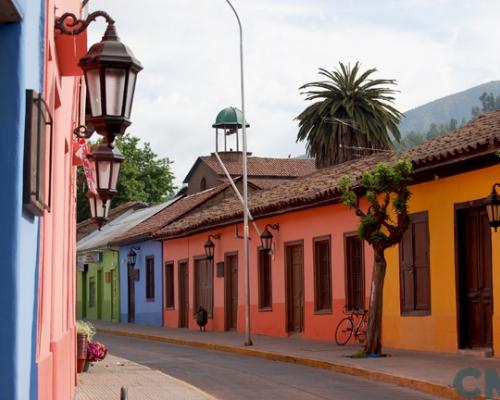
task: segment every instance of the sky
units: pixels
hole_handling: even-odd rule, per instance
[[[403,112],[436,99],[482,83],[500,79],[500,54],[498,24],[500,16],[500,2],[496,0],[355,0],[231,0],[243,23],[246,118],[251,127],[247,130],[248,150],[256,156],[291,157],[305,154],[305,143],[295,143],[298,126],[295,118],[308,104],[298,88],[305,83],[319,80],[318,68],[335,69],[339,62],[361,63],[362,69],[377,68],[376,78],[396,79],[398,84],[395,106]],[[212,126],[219,111],[228,106],[241,107],[238,24],[226,0],[90,0],[90,11],[105,10],[115,19],[119,36],[143,64],[144,70],[139,73],[129,132],[150,144],[158,156],[170,158],[178,187],[199,155],[207,155],[215,150],[215,131]],[[89,45],[99,40],[105,29],[105,22],[96,22],[90,26]]]

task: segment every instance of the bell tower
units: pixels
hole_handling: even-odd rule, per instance
[[[240,153],[240,137],[241,133],[240,130],[243,126],[243,117],[241,111],[234,107],[227,107],[220,111],[217,116],[215,122],[212,126],[215,130],[215,151],[223,153]],[[223,148],[219,150],[219,133],[223,134]],[[246,128],[251,126],[246,122]],[[218,131],[222,129],[222,132]]]

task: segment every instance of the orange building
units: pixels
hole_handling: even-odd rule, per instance
[[[269,224],[279,224],[279,229],[268,228],[273,235],[273,250],[268,254],[261,250],[259,236],[251,225],[250,258],[250,285],[251,327],[253,333],[282,336],[298,332],[305,338],[332,340],[336,324],[343,316],[342,307],[356,308],[368,305],[373,259],[371,248],[355,236],[358,220],[353,211],[339,204],[338,181],[344,174],[355,178],[381,161],[392,162],[400,158],[410,158],[415,169],[410,206],[412,225],[402,242],[407,250],[400,252],[398,245],[387,252],[388,270],[385,290],[383,343],[388,346],[426,350],[455,352],[460,348],[487,347],[498,352],[500,321],[493,305],[493,286],[500,286],[500,237],[491,235],[482,201],[490,192],[492,184],[500,178],[499,158],[494,154],[500,147],[500,111],[483,116],[459,130],[421,145],[403,154],[375,155],[327,168],[267,190],[252,193],[249,197],[250,210],[261,232]],[[241,235],[242,207],[237,199],[230,199],[193,215],[181,219],[156,232],[155,237],[163,240],[165,301],[164,318],[166,327],[186,327],[198,329],[193,316],[200,305],[208,310],[208,330],[236,330],[243,333],[245,326],[245,290]],[[206,259],[204,245],[208,238],[215,244],[213,262]],[[478,306],[466,302],[475,289],[481,292]],[[473,289],[471,273],[481,277]]]

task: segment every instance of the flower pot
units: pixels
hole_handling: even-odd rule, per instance
[[[85,361],[86,363],[87,357],[87,353],[88,337],[86,334],[82,334],[78,333],[77,336],[77,347],[76,351],[77,363],[77,372],[79,373],[83,372]]]
[[[83,372],[87,372],[90,366],[90,362],[87,360],[86,359],[83,367]]]

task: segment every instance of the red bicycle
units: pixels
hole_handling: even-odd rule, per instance
[[[364,344],[366,339],[367,321],[367,310],[363,309],[357,309],[349,310],[345,306],[343,311],[347,316],[338,323],[335,333],[335,340],[338,345],[346,345],[354,334],[354,336],[356,341],[360,344]]]

